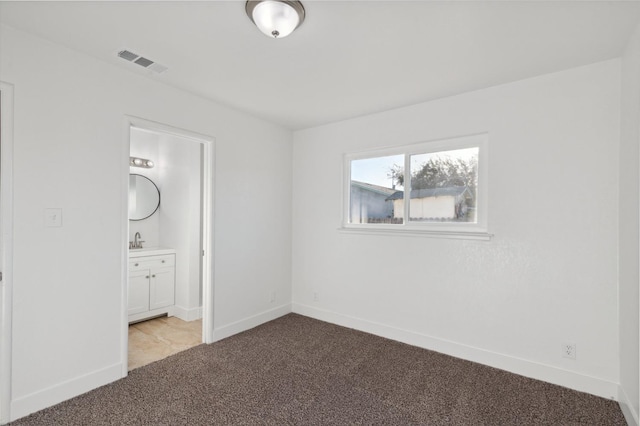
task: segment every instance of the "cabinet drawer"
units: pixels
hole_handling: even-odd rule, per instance
[[[168,255],[164,255],[141,257],[136,258],[129,261],[129,271],[136,271],[159,267],[166,267],[175,265],[175,254],[170,254]]]

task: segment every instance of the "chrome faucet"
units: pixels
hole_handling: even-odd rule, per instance
[[[134,236],[134,241],[130,241],[129,244],[129,248],[132,249],[138,249],[143,248],[142,246],[143,240],[140,240],[141,236],[139,232],[136,232]]]

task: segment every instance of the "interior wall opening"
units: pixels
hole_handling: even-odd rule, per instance
[[[206,340],[203,328],[203,274],[204,224],[206,213],[204,206],[204,158],[205,144],[201,141],[154,129],[130,126],[130,153],[128,208],[128,248],[127,335],[128,351],[127,355],[129,371],[199,344]]]

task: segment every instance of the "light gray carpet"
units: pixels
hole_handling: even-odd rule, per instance
[[[222,425],[228,424],[309,425],[349,424],[424,425],[626,425],[625,420],[616,402],[530,379],[481,365],[293,314],[211,345],[201,345],[163,360],[135,370],[126,378],[12,423],[16,425]]]

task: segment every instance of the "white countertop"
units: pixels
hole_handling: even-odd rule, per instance
[[[133,249],[129,249],[129,258],[134,258],[154,255],[175,254],[176,250],[171,248],[159,247],[148,247],[150,248]]]

